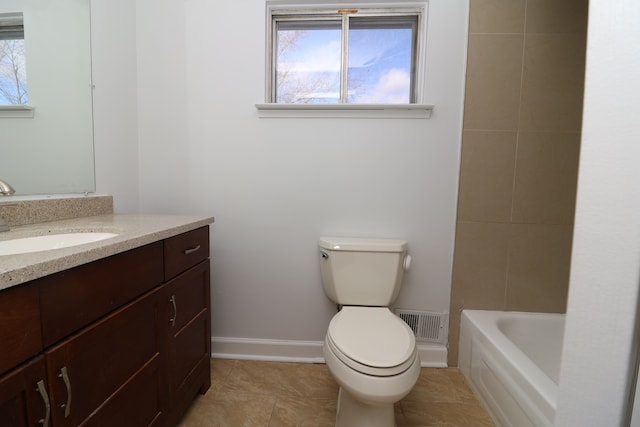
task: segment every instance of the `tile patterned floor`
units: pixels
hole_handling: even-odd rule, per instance
[[[330,427],[334,425],[338,386],[324,364],[310,364],[214,359],[212,363],[212,386],[206,394],[198,396],[178,427],[281,427],[285,426]],[[421,375],[416,385],[409,395],[395,406],[397,427],[435,426],[442,427],[491,427],[495,425],[473,395],[461,373],[455,368],[422,368]]]

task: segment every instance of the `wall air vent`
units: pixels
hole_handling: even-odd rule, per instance
[[[413,331],[416,337],[416,341],[423,342],[441,344],[446,345],[448,336],[448,313],[432,312],[421,311],[400,309],[396,309],[395,312]]]

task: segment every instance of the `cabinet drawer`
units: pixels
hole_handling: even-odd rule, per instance
[[[2,320],[0,324],[0,343],[2,343],[2,351],[0,351],[0,374],[10,369],[41,351],[42,347],[42,338],[40,322],[40,314],[37,290],[36,286],[24,285],[0,291],[0,312]]]
[[[47,347],[153,288],[161,284],[163,279],[163,246],[161,241],[48,276],[37,281],[40,297],[44,347]]]
[[[171,278],[204,260],[209,257],[209,227],[205,226],[195,230],[191,231],[169,238],[164,241],[164,271],[165,281]]]

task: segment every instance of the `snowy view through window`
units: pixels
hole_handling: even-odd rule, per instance
[[[414,102],[412,95],[412,75],[414,56],[414,22],[405,22],[388,24],[366,20],[359,23],[357,19],[351,19],[348,40],[348,57],[346,66],[342,69],[342,32],[340,22],[333,23],[324,21],[299,22],[279,25],[277,34],[276,83],[276,103],[303,103],[326,104],[344,102],[352,104],[393,104]],[[347,73],[346,88],[341,88],[342,73]]]

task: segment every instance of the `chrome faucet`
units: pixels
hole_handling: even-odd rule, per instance
[[[14,189],[11,185],[4,181],[0,179],[0,195],[5,196],[11,195],[15,193]]]

